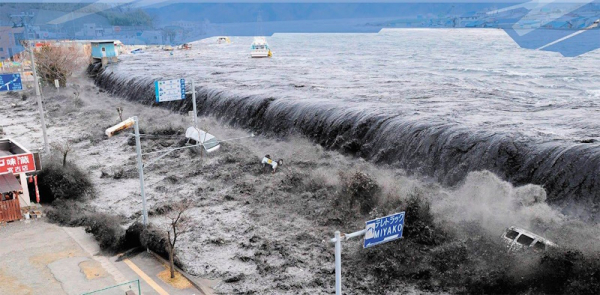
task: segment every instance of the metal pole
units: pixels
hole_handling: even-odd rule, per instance
[[[141,146],[139,129],[139,125],[137,115],[133,117],[134,123],[134,127],[136,143],[137,161],[138,165],[138,169],[140,181],[141,194],[142,198],[143,212],[143,223],[146,227],[148,217],[147,213],[146,204],[146,199],[144,189],[144,182],[143,167],[141,150]]]
[[[340,233],[339,231],[335,231],[335,272],[336,284],[335,282],[336,295],[341,295],[341,242]]]
[[[193,78],[191,82],[192,94],[193,107],[194,119],[194,127],[197,128],[197,112],[196,101],[196,97],[195,84]]]
[[[35,64],[35,60],[34,53],[32,45],[33,41],[30,41],[30,46],[29,46],[31,58],[31,65],[34,79],[36,94],[37,102],[41,120],[42,128],[44,143],[44,151],[49,154],[49,147],[48,138],[46,130],[46,126],[44,113],[40,88]]]

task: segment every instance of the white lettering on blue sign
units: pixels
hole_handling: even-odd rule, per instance
[[[405,212],[401,212],[399,213],[372,220],[366,222],[366,231],[364,237],[364,243],[363,247],[365,248],[377,245],[383,243],[398,239],[402,237],[404,223]]]
[[[0,91],[14,91],[23,90],[21,78],[21,75],[17,73],[18,74],[1,74],[0,77]]]

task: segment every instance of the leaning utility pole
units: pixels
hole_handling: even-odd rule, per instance
[[[21,26],[25,28],[26,40],[30,40],[28,45],[30,53],[31,63],[32,72],[34,80],[36,95],[41,121],[43,135],[44,145],[44,149],[45,153],[49,153],[49,143],[46,128],[45,117],[42,102],[43,96],[41,92],[40,86],[37,74],[35,61],[34,50],[35,43],[34,45],[35,33],[32,39],[31,34],[30,28],[28,24],[28,19],[32,19],[34,15],[33,13],[22,13],[18,14],[14,14],[10,15],[11,20],[14,18],[21,21]]]
[[[49,153],[49,144],[46,129],[45,117],[42,102],[42,96],[39,83],[36,69],[34,53],[32,45],[33,41],[30,41],[29,47],[31,59],[31,66],[33,74],[36,94],[37,102],[40,115],[43,135],[44,143],[44,149],[45,153]]]

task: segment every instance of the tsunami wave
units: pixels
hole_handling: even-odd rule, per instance
[[[592,142],[572,142],[556,141],[538,142],[504,131],[476,130],[450,122],[433,122],[421,120],[407,114],[393,114],[382,109],[378,112],[376,104],[369,109],[358,103],[336,103],[329,100],[303,99],[292,100],[268,96],[253,95],[243,96],[225,91],[200,86],[196,88],[198,115],[212,115],[233,126],[245,128],[269,135],[301,134],[326,148],[363,158],[378,164],[400,167],[413,174],[432,177],[443,184],[451,186],[458,184],[472,171],[488,170],[515,185],[536,184],[541,186],[548,192],[548,202],[561,207],[565,210],[586,207],[593,217],[599,201],[600,177],[600,148]],[[154,78],[132,77],[118,72],[101,70],[99,65],[92,65],[88,70],[94,77],[96,85],[113,94],[148,105],[155,105]],[[178,112],[192,111],[192,103],[189,94],[186,100],[161,103],[160,106]]]

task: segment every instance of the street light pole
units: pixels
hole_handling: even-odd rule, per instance
[[[134,127],[135,140],[136,144],[137,164],[138,168],[142,201],[142,207],[143,223],[145,227],[148,222],[148,217],[144,184],[144,167],[152,165],[153,163],[177,150],[194,147],[202,146],[204,145],[199,143],[192,146],[181,147],[158,151],[150,152],[143,155],[160,153],[164,153],[145,165],[144,166],[142,159],[141,144],[139,128],[139,120],[137,116],[133,116],[126,120],[105,130],[106,137],[111,137],[121,131],[129,128]],[[249,137],[242,137],[240,138],[229,139],[231,140],[241,139]],[[254,137],[253,133],[250,137]]]
[[[134,128],[136,144],[137,160],[140,183],[142,201],[143,211],[143,226],[147,226],[148,217],[146,203],[146,198],[144,188],[144,180],[143,167],[141,149],[140,135],[139,131],[138,116],[131,117],[134,121]]]
[[[49,145],[47,133],[46,128],[45,117],[42,102],[42,96],[39,83],[36,69],[34,53],[32,44],[34,42],[30,40],[29,48],[31,59],[31,64],[33,75],[35,87],[37,102],[40,115],[43,135],[44,145],[44,149],[45,153],[49,153]]]
[[[358,231],[348,234],[341,235],[340,231],[335,231],[334,238],[329,241],[335,244],[335,289],[336,295],[342,295],[341,270],[341,256],[342,246],[341,242],[356,237],[364,236],[366,232],[366,228],[362,230]]]

